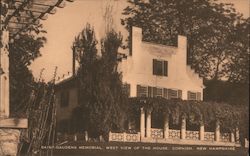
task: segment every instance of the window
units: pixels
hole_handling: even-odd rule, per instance
[[[164,92],[163,95],[164,98],[168,99],[168,89],[166,88],[164,88],[163,91]]]
[[[188,91],[188,100],[201,100],[201,93],[199,92],[194,92]]]
[[[160,88],[148,86],[137,85],[137,97],[163,97],[167,99],[178,99],[176,98],[182,99],[182,90],[174,89]]]
[[[176,98],[182,99],[182,90],[170,89],[168,89],[168,99],[178,99]]]
[[[154,93],[155,87],[150,87],[149,85],[148,90],[148,97],[154,97]]]
[[[163,97],[163,89],[161,88],[156,88],[156,97]]]
[[[178,92],[177,98],[180,99],[182,99],[182,90],[178,90],[177,92]]]
[[[137,85],[137,97],[147,97],[148,95],[148,88],[145,86]]]
[[[168,76],[168,62],[166,61],[159,60],[153,59],[153,75],[166,76]]]
[[[128,94],[126,95],[130,96],[130,84],[125,83],[124,85],[123,83],[122,91],[123,89],[123,93]]]
[[[163,88],[151,87],[149,85],[148,90],[148,97],[163,97]]]
[[[61,107],[67,107],[69,104],[69,91],[63,91],[61,94]]]

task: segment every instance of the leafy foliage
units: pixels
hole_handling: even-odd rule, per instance
[[[41,56],[40,52],[40,48],[44,46],[43,45],[46,40],[44,37],[36,37],[32,35],[26,34],[22,35],[20,35],[20,38],[15,40],[14,41],[13,43],[9,44],[9,50],[10,72],[10,100],[11,112],[12,114],[16,114],[23,115],[27,108],[27,104],[33,89],[34,89],[35,83],[33,79],[33,76],[31,72],[28,67],[31,63],[33,61],[38,57]]]
[[[235,27],[233,33],[232,31],[229,37],[232,43],[230,48],[232,48],[233,53],[231,53],[230,60],[231,61],[229,66],[228,77],[229,81],[232,82],[241,83],[249,85],[249,64],[250,50],[249,46],[250,32],[249,33],[250,27],[250,18],[246,19],[245,21],[245,19],[241,22],[237,23]]]
[[[222,81],[214,80],[206,80],[205,79],[204,84],[206,87],[204,90],[204,100],[207,101],[225,102],[232,105],[241,105],[245,106],[249,105],[249,87],[247,84],[243,83],[235,83]]]
[[[126,107],[126,95],[122,91],[121,74],[117,72],[117,55],[119,46],[121,45],[122,39],[121,35],[111,30],[101,41],[101,57],[98,56],[96,46],[97,42],[95,38],[94,31],[88,24],[76,39],[75,38],[74,46],[77,47],[76,53],[77,57],[76,58],[80,65],[78,72],[79,81],[80,103],[80,107],[85,114],[81,117],[84,121],[85,129],[89,132],[90,136],[95,137],[102,135],[106,138],[110,129],[122,129],[124,120],[124,111]]]
[[[147,110],[152,108],[153,114],[166,114],[172,117],[175,125],[179,125],[181,117],[185,117],[189,122],[195,125],[205,124],[203,125],[208,126],[215,124],[215,121],[220,121],[222,129],[232,130],[241,123],[243,117],[241,113],[244,112],[242,109],[225,103],[209,102],[198,101],[174,100],[169,100],[162,98],[143,98],[137,97],[139,98],[129,98],[129,112],[130,118],[134,118],[136,114],[140,114],[140,108],[143,107]]]
[[[233,4],[227,4],[206,0],[177,0],[150,0],[146,1],[140,0],[127,0],[130,4],[122,13],[126,16],[120,22],[131,32],[131,26],[137,26],[143,28],[143,40],[168,45],[177,45],[177,35],[185,35],[188,39],[188,63],[203,77],[209,81],[205,82],[206,88],[204,91],[204,97],[206,101],[215,101],[213,102],[203,102],[197,105],[189,104],[184,106],[167,102],[163,102],[169,104],[157,104],[160,100],[152,101],[152,105],[159,108],[168,105],[164,110],[172,115],[175,121],[179,121],[179,115],[182,113],[186,114],[182,110],[189,112],[188,118],[193,119],[197,124],[203,120],[208,124],[217,118],[223,121],[223,127],[230,128],[236,121],[241,123],[241,131],[245,131],[243,135],[248,136],[248,126],[249,122],[246,118],[248,115],[249,93],[248,89],[249,81],[249,19],[244,19],[241,14],[237,13]],[[130,47],[131,37],[131,33],[128,40],[128,47]],[[224,102],[235,105],[239,108],[222,103]],[[239,119],[237,113],[242,112],[240,120]],[[227,80],[228,82],[217,81],[219,80]],[[231,117],[234,121],[230,121]],[[138,106],[131,106],[132,108]],[[186,103],[185,101],[180,103]]]
[[[234,107],[238,107],[238,109],[241,113],[241,117],[239,125],[240,127],[241,133],[240,133],[242,141],[244,141],[244,138],[249,138],[249,85],[245,84],[246,83],[227,82],[215,80],[206,80],[204,83],[206,87],[204,90],[204,100],[207,101],[215,101],[219,103],[225,102],[230,105]]]
[[[179,1],[171,0],[151,0],[147,1],[139,0],[127,0],[131,5],[125,8],[123,13],[125,17],[121,22],[125,25],[127,30],[130,31],[131,26],[140,26],[143,30],[143,38],[144,40],[162,44],[175,45],[177,40],[177,35],[184,35],[188,37],[188,61],[195,70],[203,77],[210,79],[216,79],[216,80],[227,77],[231,80],[235,80],[239,81],[239,77],[245,78],[245,74],[241,72],[243,69],[237,70],[240,66],[244,66],[244,72],[247,66],[248,57],[243,58],[242,56],[249,56],[249,51],[246,47],[248,41],[247,34],[250,35],[246,28],[248,24],[239,13],[237,13],[232,4],[220,4],[207,0],[177,0]],[[245,32],[245,34],[240,36],[241,32]],[[131,36],[129,36],[128,42],[130,42]],[[240,23],[237,25],[234,23]],[[235,52],[236,48],[238,52]]]

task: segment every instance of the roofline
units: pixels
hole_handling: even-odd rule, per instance
[[[75,78],[77,77],[75,76],[72,75],[72,76],[66,78],[62,80],[59,80],[55,82],[55,85],[60,85],[65,83],[69,81],[74,79]]]

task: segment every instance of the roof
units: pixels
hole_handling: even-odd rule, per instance
[[[74,75],[71,73],[67,74],[69,75],[63,75],[63,77],[62,78],[58,77],[59,78],[55,80],[55,84],[58,85],[62,84],[63,83],[67,82],[71,80],[75,77],[77,76],[75,75]]]
[[[55,82],[56,90],[61,89],[69,88],[74,87],[76,87],[78,84],[78,80],[79,80],[77,76],[75,75],[76,76],[70,75],[72,76],[67,76],[63,78],[59,79],[61,80],[56,80]]]

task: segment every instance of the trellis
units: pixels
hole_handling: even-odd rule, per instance
[[[71,2],[75,1],[73,0],[14,0],[10,2],[9,2],[7,15],[3,24],[5,24],[6,25],[11,37],[15,37],[20,33],[27,31],[28,28],[33,25],[38,25],[40,24],[40,20],[45,20],[47,19],[49,14],[55,14],[57,8],[62,8],[66,6],[66,1]]]
[[[1,12],[0,29],[1,27],[0,36],[1,41],[0,44],[1,51],[0,60],[0,120],[0,127],[6,126],[6,118],[8,118],[10,113],[9,112],[9,65],[8,44],[12,42],[14,39],[18,38],[20,34],[25,33],[31,30],[35,30],[41,27],[40,21],[47,19],[49,14],[55,14],[57,8],[62,8],[66,6],[66,2],[72,2],[75,0],[1,0]],[[13,123],[8,125],[8,127],[12,127],[15,122],[13,120]],[[8,120],[8,123],[10,123],[12,120]]]
[[[66,6],[66,1],[71,2],[75,0],[1,0],[0,21],[0,129],[2,134],[3,130],[7,131],[14,129],[28,129],[28,120],[25,118],[10,118],[9,114],[9,90],[10,92],[9,83],[9,43],[14,40],[24,33],[28,33],[32,30],[39,30],[41,27],[40,20],[46,20],[49,14],[56,14],[56,8],[62,8]],[[17,139],[15,140],[7,141],[0,137],[1,148],[6,149],[11,144],[13,150],[3,154],[5,155],[17,155],[17,149],[13,147],[19,145],[20,131],[17,130]],[[54,141],[54,130],[55,124],[51,124],[49,128],[48,138],[52,138]],[[45,118],[41,125],[40,129],[42,129],[38,135],[42,139],[45,135],[43,129],[45,129],[43,125],[48,120]],[[31,140],[30,146],[37,145],[43,140],[41,139],[35,142]],[[52,109],[53,115],[56,109]],[[46,143],[50,144],[50,140]]]

